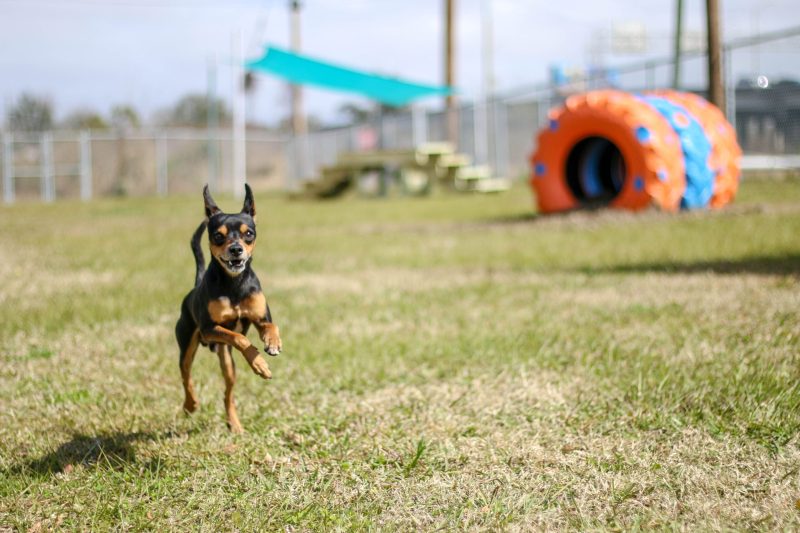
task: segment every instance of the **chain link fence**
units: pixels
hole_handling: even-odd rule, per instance
[[[751,74],[730,80],[733,85],[728,92],[735,98],[730,107],[735,110],[735,124],[739,141],[746,154],[779,155],[793,155],[795,163],[800,152],[800,76],[797,71],[800,66],[800,34],[777,41],[760,43],[728,49],[727,55],[729,63],[740,70]]]
[[[7,203],[20,199],[88,198],[113,195],[160,195],[195,192],[206,182],[218,191],[232,189],[232,138],[229,130],[171,129],[145,132],[47,132],[43,134],[1,133],[3,197]],[[728,42],[723,49],[726,74],[727,115],[734,125],[745,154],[744,168],[800,171],[800,27],[789,30]],[[527,156],[535,149],[535,133],[546,123],[548,110],[574,92],[609,87],[635,92],[671,86],[674,69],[671,59],[654,59],[623,67],[599,69],[556,86],[549,83],[526,87],[483,101],[462,104],[458,109],[458,150],[471,158],[474,163],[490,165],[496,175],[517,178],[528,174]],[[447,139],[445,112],[414,108],[404,113],[385,114],[368,122],[291,137],[260,131],[246,132],[246,177],[258,189],[299,189],[305,180],[316,179],[321,166],[334,164],[339,153],[369,148],[410,149],[422,143]],[[706,60],[702,50],[685,54],[681,63],[682,90],[705,94]]]
[[[150,132],[48,132],[41,134],[4,133],[0,136],[2,165],[3,197],[6,203],[22,200],[40,199],[46,201],[64,198],[80,198],[86,200],[98,196],[127,196],[164,195],[196,192],[207,182],[216,190],[230,190],[232,185],[232,143],[230,131],[221,130],[209,134],[201,130],[167,129]],[[248,180],[261,189],[284,188],[286,139],[282,136],[257,132],[248,132],[246,144]]]

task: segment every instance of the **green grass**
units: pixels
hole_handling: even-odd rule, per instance
[[[113,200],[0,207],[0,340],[0,530],[94,529],[151,530],[332,530],[725,529],[800,529],[800,180],[745,181],[737,204],[722,212],[677,214],[597,212],[535,217],[529,192],[521,186],[502,196],[442,196],[378,201],[290,202],[274,196],[257,196],[259,235],[255,263],[284,339],[284,354],[268,359],[275,379],[267,383],[254,376],[238,354],[237,403],[246,434],[234,437],[225,429],[221,377],[215,355],[202,349],[193,369],[202,408],[192,417],[185,416],[172,327],[194,274],[188,240],[202,213],[199,193],[191,198]],[[223,196],[219,204],[233,210],[236,202]]]

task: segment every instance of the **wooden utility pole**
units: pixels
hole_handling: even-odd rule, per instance
[[[719,0],[706,0],[707,20],[708,76],[708,93],[710,102],[717,106],[725,115],[726,112],[725,91],[724,91],[722,70],[721,37],[719,11]]]
[[[294,135],[304,135],[307,131],[307,123],[305,115],[303,111],[303,100],[302,87],[295,84],[290,84],[291,98],[291,122]],[[300,0],[289,0],[290,8],[290,32],[291,50],[294,52],[300,52],[301,48],[301,29],[300,16],[301,4]]]
[[[674,45],[674,66],[672,87],[677,90],[679,89],[682,54],[683,26],[683,0],[676,0],[675,40]]]
[[[444,45],[445,53],[444,63],[445,71],[445,85],[451,87],[455,87],[455,29],[454,25],[455,13],[455,0],[445,0],[445,41]],[[451,94],[446,97],[446,107],[447,139],[457,147],[458,141],[458,114],[455,96]]]

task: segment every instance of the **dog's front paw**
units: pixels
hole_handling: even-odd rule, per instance
[[[264,332],[262,339],[265,344],[265,350],[269,355],[274,356],[278,355],[282,350],[282,343],[277,326],[272,325],[272,326]]]
[[[251,366],[254,372],[261,377],[265,379],[271,379],[272,377],[271,371],[269,369],[266,360],[260,355],[251,361]]]
[[[255,373],[265,379],[271,379],[272,376],[265,359],[260,354],[257,348],[251,345],[244,350],[243,354]]]
[[[272,356],[276,356],[281,353],[282,349],[282,345],[279,337],[277,340],[271,340],[266,344],[265,349],[268,354]]]

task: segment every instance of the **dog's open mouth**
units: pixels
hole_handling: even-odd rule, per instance
[[[233,258],[229,259],[224,257],[218,257],[219,261],[222,265],[230,274],[237,275],[244,271],[247,263],[247,258]]]
[[[245,259],[231,259],[225,261],[229,269],[236,271],[243,269],[245,265]]]

